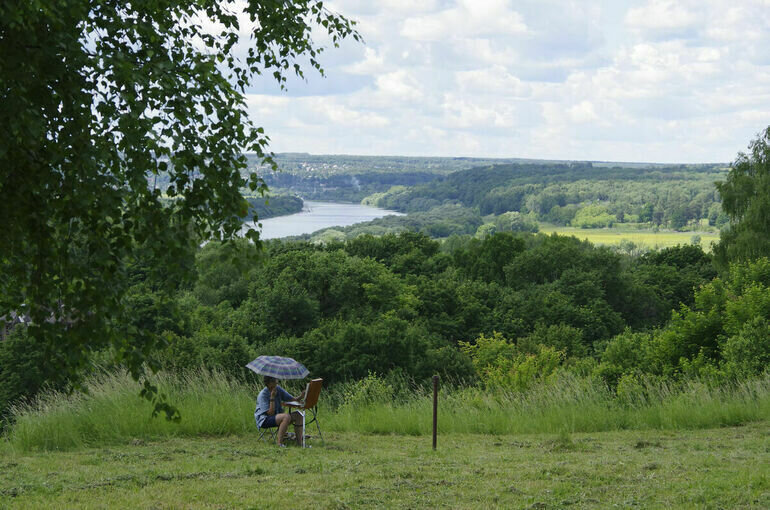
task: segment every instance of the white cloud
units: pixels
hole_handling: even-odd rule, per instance
[[[486,38],[464,38],[451,42],[449,47],[454,53],[454,57],[458,58],[458,60],[447,62],[454,67],[466,67],[469,65],[486,65],[490,66],[501,65],[506,65],[513,62],[517,62],[521,58],[521,54],[511,46]]]
[[[400,34],[409,39],[421,41],[443,41],[455,38],[472,37],[482,35],[517,35],[525,33],[527,29],[520,14],[513,10],[508,0],[460,0],[450,8],[422,16],[408,18],[404,23]]]
[[[325,97],[319,98],[308,98],[309,108],[323,116],[324,124],[327,122],[336,125],[347,128],[380,128],[390,124],[389,119],[382,115],[371,112],[353,110],[344,105]]]
[[[579,123],[585,123],[594,121],[599,118],[595,110],[593,105],[590,101],[584,100],[568,109],[567,112],[572,122]]]
[[[502,65],[496,65],[491,67],[457,72],[455,76],[459,90],[465,94],[494,94],[504,97],[527,97],[531,92],[531,87],[512,75]]]
[[[350,13],[373,15],[382,15],[383,13],[391,16],[396,15],[402,16],[408,14],[413,14],[416,12],[430,12],[436,9],[440,3],[436,0],[421,0],[417,2],[410,0],[378,0],[376,3],[371,0],[335,0],[332,2],[324,2],[331,10],[345,14]]]
[[[266,87],[248,101],[251,112],[272,138],[272,150],[374,154],[455,155],[672,162],[730,161],[770,119],[770,0],[636,0],[630,5],[612,0],[441,0],[412,3],[405,0],[337,0],[329,6],[359,21],[366,46],[346,43],[341,50],[331,48],[320,58],[330,79],[309,76],[309,84],[289,87],[303,97],[271,96]]]
[[[414,102],[422,100],[424,97],[419,82],[412,74],[405,70],[400,70],[381,75],[376,80],[379,95],[380,94],[389,97],[394,101],[398,101],[402,102],[407,101]]]
[[[364,56],[363,60],[354,63],[343,67],[344,70],[352,74],[361,74],[366,75],[380,73],[385,67],[384,55],[378,53],[375,49],[368,47],[364,49]]]
[[[447,94],[441,106],[444,111],[443,126],[454,129],[465,129],[476,128],[480,130],[486,130],[492,128],[510,128],[515,126],[514,114],[515,110],[511,104],[476,101],[451,94]]]
[[[246,96],[246,102],[247,106],[251,112],[256,114],[260,117],[270,116],[278,113],[284,109],[289,105],[290,101],[289,97],[280,96],[251,94]]]
[[[630,9],[625,18],[625,23],[633,28],[639,29],[656,31],[682,29],[693,26],[701,21],[698,12],[695,8],[689,8],[684,2],[676,0],[652,0],[642,7]]]

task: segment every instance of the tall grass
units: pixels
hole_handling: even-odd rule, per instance
[[[677,383],[646,383],[640,392],[640,398],[631,403],[621,401],[605,386],[591,379],[565,374],[556,380],[523,393],[496,391],[487,393],[477,388],[451,388],[442,392],[439,398],[439,433],[527,434],[537,433],[592,432],[629,429],[688,429],[727,426],[770,419],[770,377],[723,386],[714,387],[700,381]],[[343,406],[326,421],[333,430],[367,433],[421,435],[432,431],[432,397],[424,390],[416,390],[413,398],[401,404],[383,402],[357,406]]]
[[[24,449],[59,449],[124,442],[133,438],[149,439],[175,436],[226,435],[246,433],[254,428],[254,404],[259,388],[234,381],[219,372],[198,371],[180,376],[159,374],[154,381],[180,411],[183,419],[178,423],[170,422],[163,417],[151,417],[152,405],[139,397],[140,385],[124,372],[99,375],[88,380],[85,385],[86,393],[66,394],[51,391],[42,395],[33,403],[12,408],[12,424],[8,437],[12,445]]]
[[[441,388],[439,398],[439,430],[441,434],[464,433],[505,434],[591,432],[628,429],[687,429],[736,425],[753,421],[770,420],[770,376],[750,381],[715,387],[700,381],[676,383],[645,382],[641,384],[633,398],[619,399],[603,385],[591,379],[565,374],[555,380],[525,392],[485,391],[479,388],[448,384]],[[13,408],[14,424],[6,435],[11,447],[22,450],[63,449],[127,442],[134,438],[151,439],[174,436],[232,435],[255,432],[253,414],[255,397],[260,387],[231,380],[222,374],[201,371],[184,376],[159,375],[156,382],[182,413],[181,424],[151,417],[151,405],[138,397],[139,385],[124,373],[102,375],[87,381],[88,394],[64,394],[53,392],[42,395],[35,403]],[[430,389],[399,380],[386,380],[371,376],[357,383],[348,383],[324,390],[320,403],[320,423],[324,431],[414,435],[429,434],[432,428],[432,397]]]

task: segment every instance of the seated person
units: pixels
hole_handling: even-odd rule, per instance
[[[301,445],[302,434],[304,433],[302,426],[302,416],[299,412],[284,413],[280,403],[304,398],[304,390],[297,399],[279,386],[276,378],[269,376],[264,376],[263,380],[266,387],[260,392],[257,398],[257,406],[255,412],[255,418],[258,427],[265,428],[278,427],[277,440],[278,447],[284,447],[283,441],[290,423],[294,424],[297,443]]]

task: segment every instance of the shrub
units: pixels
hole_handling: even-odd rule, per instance
[[[770,287],[767,287],[760,283],[750,283],[744,288],[741,296],[733,299],[728,300],[725,304],[724,319],[724,326],[725,332],[729,335],[736,335],[748,323],[757,318],[770,318]]]
[[[594,228],[611,227],[616,220],[616,217],[608,212],[606,207],[596,204],[592,204],[578,210],[574,217],[570,222],[572,226],[583,228]]]
[[[24,326],[16,326],[5,341],[0,341],[0,428],[12,403],[31,398],[45,386],[52,388],[62,388],[66,382],[61,374],[53,364],[44,362],[46,345],[28,334]]]
[[[626,370],[634,368],[645,368],[648,364],[648,354],[651,338],[650,334],[637,332],[633,332],[628,328],[622,333],[617,335],[608,342],[601,356],[602,361],[618,366]]]
[[[645,404],[647,400],[644,386],[640,381],[638,376],[634,374],[624,374],[619,379],[617,383],[616,394],[619,404],[629,407],[639,407]]]
[[[651,356],[654,360],[656,372],[672,375],[679,371],[681,360],[690,360],[701,354],[715,360],[719,357],[718,347],[719,339],[723,332],[723,315],[716,309],[702,311],[694,310],[682,307],[682,311],[673,313],[672,319],[667,328],[657,335],[651,349]]]
[[[349,383],[342,393],[343,402],[342,407],[349,407],[354,409],[368,405],[378,405],[391,403],[395,394],[394,388],[384,379],[378,376],[376,373],[369,371],[366,377],[353,383]]]
[[[564,359],[564,353],[551,347],[541,346],[535,354],[520,354],[513,359],[500,358],[496,365],[488,367],[485,374],[489,385],[523,391],[529,389],[537,383],[548,380],[556,371]]]
[[[646,333],[637,333],[627,329],[622,333],[610,339],[601,355],[601,362],[594,371],[594,375],[600,378],[611,387],[616,387],[623,376],[650,369],[650,361],[649,356],[651,341],[651,335]]]
[[[718,361],[709,356],[702,350],[697,356],[690,360],[684,358],[680,359],[680,367],[682,375],[687,379],[692,380],[697,380],[706,381],[713,385],[719,385],[725,383],[726,373],[719,365]]]
[[[206,328],[197,332],[191,337],[185,337],[170,333],[166,333],[167,346],[158,356],[163,367],[183,372],[204,367],[209,370],[217,370],[229,376],[242,378],[247,372],[245,365],[256,357],[256,353],[242,337],[218,329]]]
[[[482,334],[476,341],[474,345],[461,342],[461,348],[471,359],[475,369],[485,386],[510,389],[521,391],[528,389],[536,383],[548,380],[556,371],[564,359],[564,352],[548,346],[538,346],[533,353],[522,352],[499,333],[495,332],[492,337],[486,337]]]
[[[479,226],[476,232],[474,237],[482,240],[487,238],[490,236],[495,234],[497,230],[496,226],[492,223],[486,223],[480,226]]]
[[[587,355],[587,346],[583,344],[583,330],[564,324],[554,324],[546,326],[544,323],[538,323],[531,334],[519,340],[517,344],[522,351],[534,353],[538,351],[539,346],[548,346],[564,352],[566,356],[578,356],[583,357]]]
[[[753,283],[759,283],[766,287],[770,287],[770,258],[764,257],[749,263],[738,263],[730,265],[730,273],[729,277],[730,287],[733,292],[740,293],[742,289]]]
[[[729,337],[724,344],[722,352],[726,372],[730,375],[737,378],[746,378],[758,375],[770,367],[770,322],[763,317],[754,317],[751,321],[746,323],[737,335]]]
[[[499,358],[511,358],[515,356],[518,351],[515,345],[508,340],[500,333],[495,331],[492,336],[488,337],[482,334],[476,339],[475,343],[463,342],[459,343],[461,351],[467,355],[472,361],[474,369],[480,374],[487,366],[494,365]]]
[[[539,229],[537,222],[526,216],[514,211],[509,211],[495,218],[494,223],[497,232],[528,232],[537,233]]]

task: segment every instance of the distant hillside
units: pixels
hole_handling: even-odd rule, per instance
[[[304,153],[278,153],[274,158],[280,171],[274,172],[253,155],[246,155],[249,162],[246,173],[257,172],[275,194],[299,195],[307,199],[334,201],[359,202],[373,194],[386,192],[393,186],[416,186],[433,183],[436,179],[456,174],[453,179],[465,179],[464,174],[457,172],[470,171],[476,176],[491,171],[492,175],[482,175],[485,181],[498,178],[496,169],[515,168],[530,183],[537,182],[541,184],[561,173],[567,174],[559,178],[559,182],[574,180],[574,176],[567,171],[562,172],[558,169],[594,169],[583,177],[588,180],[616,178],[626,180],[631,176],[645,175],[652,180],[672,171],[680,176],[689,173],[701,174],[715,172],[720,176],[724,174],[727,165],[719,164],[678,166],[653,163],[628,162],[618,163],[601,161],[591,162],[577,162],[512,158],[432,157],[327,155],[315,155]],[[150,179],[149,185],[165,191],[169,184],[167,176],[161,174]],[[615,173],[602,174],[602,170],[611,170]]]
[[[367,203],[404,212],[427,211],[440,205],[452,203],[475,209],[482,215],[498,215],[513,212],[529,215],[531,219],[555,224],[591,227],[611,226],[616,223],[640,223],[677,229],[692,227],[718,227],[728,220],[722,213],[714,182],[724,179],[727,169],[720,165],[705,165],[638,168],[598,168],[589,163],[569,164],[513,164],[478,167],[453,173],[424,184],[408,187],[395,187],[386,192],[368,197]]]
[[[668,165],[651,163],[574,162],[510,158],[504,159],[456,157],[406,157],[384,156],[316,155],[300,153],[276,154],[275,159],[281,171],[277,173],[261,168],[257,159],[252,157],[253,168],[261,173],[269,187],[293,192],[310,199],[358,202],[371,195],[388,192],[392,186],[415,187],[410,194],[441,201],[452,200],[467,206],[478,206],[482,214],[498,214],[508,211],[520,211],[521,207],[499,196],[511,194],[497,188],[508,186],[529,184],[544,187],[549,184],[559,183],[563,185],[580,180],[591,181],[674,181],[685,185],[684,194],[713,192],[713,182],[725,176],[727,166],[723,164],[691,165]],[[598,193],[596,197],[560,198],[546,210],[541,210],[549,204],[547,199],[538,209],[538,214],[548,214],[553,205],[566,205],[595,199],[602,200],[604,194]],[[650,203],[664,211],[670,209],[669,202],[682,202],[682,198],[660,201],[659,197],[644,193],[645,198],[637,207]],[[707,218],[709,212],[692,210],[682,212],[676,216],[689,220]],[[437,203],[431,202],[418,207],[399,204],[390,206],[403,211],[428,210]],[[433,189],[440,182],[446,196],[441,197]],[[482,204],[481,195],[490,194],[486,204]],[[561,189],[555,193],[570,193],[573,189]],[[447,186],[463,189],[451,192]],[[625,210],[623,214],[634,214],[633,210]],[[628,192],[644,191],[637,187]],[[714,199],[705,199],[710,205]]]

